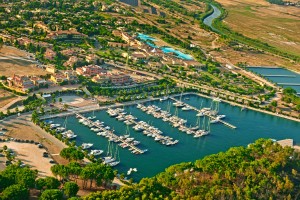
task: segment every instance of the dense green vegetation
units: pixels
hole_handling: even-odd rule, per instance
[[[298,111],[300,111],[300,97],[296,95],[298,94],[297,93],[294,89],[290,88],[285,88],[283,92],[284,96],[283,96],[282,100],[287,103],[293,103],[295,105],[295,109]]]
[[[153,178],[142,179],[139,183],[124,187],[117,191],[107,191],[95,193],[83,198],[87,200],[118,199],[295,199],[299,194],[300,184],[299,186],[300,177],[299,173],[300,167],[299,163],[300,159],[299,154],[289,147],[284,148],[270,140],[260,139],[246,147],[236,147],[232,148],[227,151],[212,155],[206,157],[193,163],[183,163],[169,167],[165,172],[159,174]]]

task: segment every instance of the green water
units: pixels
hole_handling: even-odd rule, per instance
[[[195,139],[192,135],[188,135],[179,131],[175,128],[163,121],[145,113],[134,106],[125,107],[126,112],[130,113],[139,119],[148,122],[161,130],[167,135],[179,140],[178,144],[174,146],[165,146],[142,134],[143,133],[136,132],[130,127],[131,136],[142,142],[139,146],[142,149],[148,149],[149,151],[142,155],[136,155],[131,153],[126,149],[119,148],[121,163],[116,168],[121,172],[125,173],[131,168],[137,168],[138,172],[126,177],[130,178],[132,177],[137,181],[144,177],[150,177],[162,171],[170,165],[182,162],[194,161],[208,155],[224,151],[233,146],[245,146],[259,138],[273,138],[278,140],[283,139],[290,138],[294,139],[295,143],[300,143],[300,123],[249,110],[241,111],[240,107],[235,107],[225,103],[220,103],[220,114],[226,114],[225,121],[237,126],[237,129],[231,129],[221,124],[211,124],[211,134],[204,137]],[[79,123],[75,117],[68,117],[67,124],[67,128],[73,130],[78,136],[76,143],[79,145],[84,142],[94,143],[93,148],[106,150],[108,143],[106,138],[98,136],[87,127]],[[122,122],[110,117],[105,111],[94,112],[98,119],[105,122],[105,124],[114,128],[116,134],[124,134],[126,130],[126,125]],[[203,107],[210,107],[211,100],[194,95],[190,95],[188,100],[183,101],[198,108],[203,100]],[[179,118],[187,119],[189,124],[195,125],[197,120],[196,111],[181,111],[179,108]],[[156,101],[154,102],[146,103],[146,105],[154,104],[167,111],[168,101],[162,102]],[[55,119],[55,121],[63,124],[64,118]],[[175,113],[175,107],[171,106],[171,112]],[[84,115],[91,116],[91,112]]]

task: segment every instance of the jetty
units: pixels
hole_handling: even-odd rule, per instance
[[[278,85],[287,86],[300,86],[300,83],[277,83]]]
[[[143,132],[143,134],[149,137],[151,137],[156,141],[164,145],[168,146],[177,144],[180,141],[178,140],[172,140],[174,139],[168,136],[162,136],[163,132],[157,128],[153,126],[152,126],[147,123],[143,121],[138,121],[138,119],[132,115],[131,114],[127,115],[122,113],[115,110],[109,110],[106,112],[110,115],[112,114],[113,117],[116,117],[117,120],[121,120],[121,118],[123,122],[128,125],[133,125],[133,129],[137,131],[138,132]]]
[[[261,76],[268,77],[286,77],[295,78],[298,76],[294,75],[279,75],[265,74],[267,75],[263,75]]]
[[[117,135],[112,132],[114,131],[107,131],[110,133],[108,134],[112,136],[112,137],[117,139],[117,141],[121,142],[126,144],[136,152],[139,154],[142,154],[146,151],[141,149],[140,149],[134,145]],[[80,118],[86,121],[90,124],[102,130],[104,130],[104,128],[98,124],[89,119],[82,115],[78,113],[74,113],[76,114],[76,117]]]
[[[230,128],[234,129],[238,128],[237,127],[223,120],[219,119],[218,120],[219,122]],[[187,105],[192,109],[199,113],[200,112],[201,112],[200,110],[195,107],[192,106],[188,104],[184,103],[184,104]],[[218,119],[214,116],[209,114],[204,113],[204,115],[214,120],[216,120]],[[182,103],[184,102],[182,102],[178,100],[173,97],[168,97],[172,100],[180,103]]]
[[[279,140],[276,142],[282,146],[283,147],[287,147],[285,146],[292,147],[293,147],[293,139],[286,139],[282,140]]]

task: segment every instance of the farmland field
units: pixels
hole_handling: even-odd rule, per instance
[[[300,8],[292,7],[281,6],[270,4],[264,0],[216,0],[228,11],[228,15],[223,22],[233,30],[246,36],[252,38],[265,42],[277,48],[282,51],[295,55],[300,56],[300,40],[299,36],[300,24]]]

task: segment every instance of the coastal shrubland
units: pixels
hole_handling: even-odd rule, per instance
[[[177,164],[168,168],[163,172],[152,178],[148,178],[142,179],[139,183],[123,187],[119,190],[115,191],[106,191],[94,193],[83,198],[86,200],[101,199],[295,199],[299,194],[299,184],[300,177],[299,173],[300,167],[299,163],[300,159],[299,154],[289,147],[283,147],[271,140],[263,139],[259,139],[255,143],[247,145],[249,147],[234,147],[225,152],[218,153],[193,162]]]

